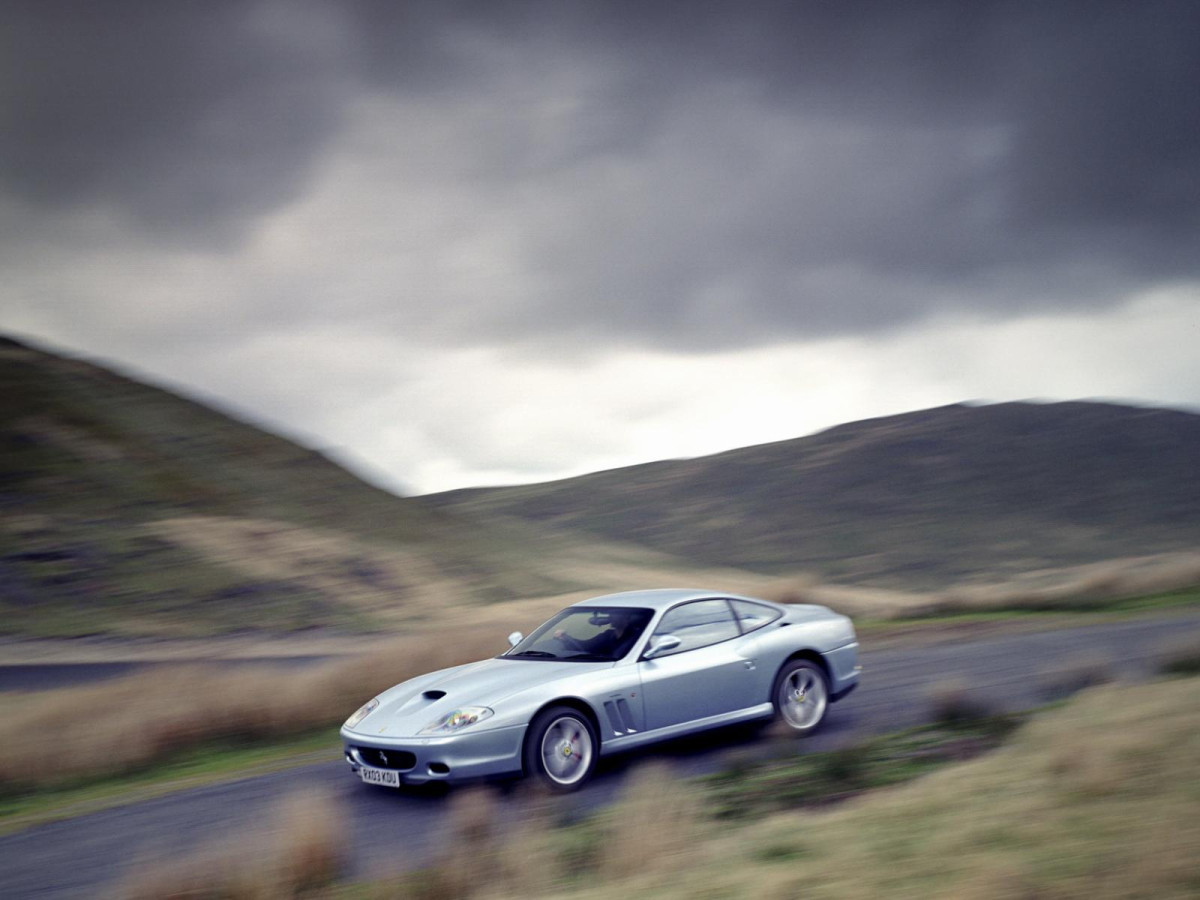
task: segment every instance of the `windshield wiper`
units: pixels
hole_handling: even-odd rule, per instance
[[[586,661],[609,662],[614,661],[612,657],[607,655],[592,653],[581,653],[562,658],[569,661]]]
[[[543,658],[558,659],[559,657],[555,654],[547,651],[530,649],[519,652],[521,653],[506,654],[511,658],[527,657],[530,658]]]

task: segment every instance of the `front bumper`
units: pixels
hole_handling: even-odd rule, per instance
[[[459,781],[518,774],[522,771],[522,751],[526,724],[441,737],[386,738],[368,735],[342,728],[340,733],[344,744],[345,759],[356,774],[362,767],[391,769],[397,771],[403,784],[420,784],[433,781]]]

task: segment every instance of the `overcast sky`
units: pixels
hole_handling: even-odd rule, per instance
[[[664,2],[159,2],[4,2],[0,18],[0,330],[187,391],[326,451],[373,479],[408,493],[556,477],[657,458],[687,456],[808,433],[840,422],[971,399],[1103,397],[1200,408],[1200,3],[1191,2]]]

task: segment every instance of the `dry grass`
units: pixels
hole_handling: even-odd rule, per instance
[[[926,693],[929,706],[929,718],[932,722],[953,726],[979,721],[995,714],[995,710],[961,681],[946,681],[930,686]]]
[[[307,790],[283,799],[267,827],[256,825],[252,831],[231,836],[165,863],[146,856],[132,865],[117,895],[128,900],[166,900],[170,898],[241,900],[272,900],[308,896],[333,884],[345,867],[349,848],[344,813],[327,795]]]
[[[553,888],[561,870],[561,856],[552,839],[554,818],[557,804],[553,798],[531,792],[520,798],[511,798],[506,802],[510,809],[507,817],[494,791],[485,787],[457,790],[448,798],[450,806],[439,844],[445,850],[424,870],[402,876],[399,880],[374,884],[369,895],[373,900],[455,900],[475,897],[540,895]]]
[[[469,584],[449,578],[421,552],[397,546],[377,546],[348,535],[274,520],[195,515],[157,520],[142,526],[146,531],[195,553],[203,558],[256,581],[293,581],[299,578],[325,596],[336,597],[339,603],[369,615],[373,621],[394,625],[436,613],[447,605],[447,598],[472,596]]]
[[[693,816],[674,821],[675,841],[689,849],[685,866],[668,855],[650,858],[639,874],[572,884],[571,896],[590,898],[796,898],[847,900],[851,898],[984,898],[1035,897],[1088,900],[1103,898],[1192,898],[1200,888],[1200,704],[1195,701],[1195,681],[1181,680],[1137,685],[1104,685],[1080,695],[1063,709],[1035,718],[999,751],[893,789],[876,792],[829,810],[779,814],[739,830],[710,831]]]
[[[1200,553],[1177,553],[1117,560],[1081,566],[1027,573],[998,584],[967,584],[934,594],[921,594],[867,587],[821,584],[809,576],[780,579],[763,590],[763,597],[785,603],[818,603],[856,618],[884,621],[913,618],[1002,611],[1050,611],[1069,612],[1094,610],[1116,600],[1186,589],[1200,585]]]
[[[563,605],[559,598],[526,601],[472,611],[448,610],[440,627],[384,642],[361,656],[302,669],[261,666],[220,673],[211,666],[166,666],[93,685],[4,698],[0,723],[0,795],[132,771],[183,750],[214,742],[248,742],[278,738],[336,725],[374,694],[416,675],[492,656],[506,648],[505,637],[514,627],[530,629]],[[47,745],[54,745],[59,761],[53,768],[42,765]]]
[[[701,798],[682,782],[675,779],[666,765],[651,763],[640,767],[626,782],[620,802],[605,814],[603,821],[604,840],[599,844],[598,870],[611,876],[616,872],[621,879],[638,879],[641,873],[651,870],[660,872],[686,869],[698,860],[696,840],[699,823],[704,819]]]
[[[1159,668],[1163,673],[1175,675],[1193,675],[1200,674],[1200,634],[1195,633],[1175,638],[1162,647],[1159,652]]]
[[[479,607],[448,605],[438,614],[436,627],[410,629],[408,635],[383,642],[373,638],[374,650],[357,657],[304,669],[259,667],[220,673],[211,666],[158,666],[154,670],[85,687],[59,689],[4,702],[0,725],[0,795],[132,771],[178,752],[209,742],[248,742],[289,736],[325,726],[333,727],[374,694],[413,676],[495,655],[505,649],[505,636],[515,628],[530,630],[558,609],[594,591]],[[42,765],[47,744],[55,745],[62,763],[50,768]],[[271,531],[259,536],[266,546],[277,540],[290,549],[290,537]],[[217,527],[208,537],[220,544],[233,534]],[[272,550],[262,565],[275,566]]]
[[[400,639],[366,656],[298,671],[265,667],[220,673],[209,667],[165,667],[92,686],[43,692],[6,706],[6,714],[0,721],[0,791],[15,791],[94,776],[127,772],[186,748],[213,741],[252,741],[286,736],[337,723],[375,693],[417,674],[493,655],[504,648],[503,638],[492,627],[456,629],[437,641],[426,636]],[[53,768],[42,765],[47,744],[55,746],[57,762]]]
[[[953,589],[916,606],[910,615],[934,615],[970,611],[1009,610],[1054,611],[1079,611],[1091,609],[1110,601],[1190,588],[1200,585],[1200,554],[1162,554],[1164,555],[1111,561],[1066,569],[1029,573],[999,585],[971,585]]]
[[[708,794],[654,766],[633,775],[620,802],[583,823],[560,827],[562,807],[534,800],[514,816],[522,824],[520,834],[504,833],[493,796],[476,792],[456,797],[447,857],[420,878],[374,888],[373,898],[467,898],[557,896],[603,900],[632,897],[851,900],[874,897],[995,899],[1021,897],[1090,900],[1113,898],[1192,898],[1200,887],[1200,704],[1194,700],[1196,682],[1179,680],[1135,685],[1102,684],[1058,710],[1033,719],[996,752],[891,789],[876,791],[830,809],[778,814],[738,829],[714,825],[705,812]]]
[[[439,861],[427,870],[414,886],[404,892],[416,895],[419,900],[438,900],[474,896],[496,880],[500,840],[497,803],[492,791],[480,788],[455,794],[451,799],[445,836],[441,844],[447,848]]]
[[[417,674],[490,656],[504,649],[504,636],[515,627],[528,629],[579,596],[564,595],[472,608],[451,605],[440,611],[437,628],[413,629],[407,637],[394,639],[359,657],[302,670],[243,669],[223,674],[208,668],[168,667],[93,686],[42,692],[29,701],[5,702],[0,722],[0,794],[137,769],[178,751],[213,741],[251,741],[283,737],[337,723],[373,694]],[[758,593],[789,602],[821,602],[853,615],[874,618],[902,618],[931,611],[933,602],[958,612],[1016,605],[1033,595],[1012,590],[967,595],[951,604],[910,595],[827,586],[804,577],[773,581],[774,586],[727,584],[732,589]],[[1089,568],[1085,574],[1036,596],[1059,597],[1066,606],[1085,603],[1072,597],[1094,598],[1105,592],[1178,586],[1200,579],[1200,556],[1160,558]],[[1099,665],[1078,664],[1073,672],[1062,672],[1059,682],[1099,681]],[[47,743],[59,748],[62,762],[50,770],[40,764]],[[268,542],[285,539],[273,532],[261,538]]]
[[[424,550],[372,543],[339,532],[270,519],[193,515],[156,520],[142,526],[145,531],[255,582],[301,582],[378,626],[409,629],[454,616],[471,615],[490,592],[472,574],[436,565]],[[534,586],[561,585],[564,592],[540,596],[534,602],[559,608],[579,599],[615,591],[693,583],[726,585],[729,590],[752,593],[772,581],[769,577],[732,569],[698,568],[665,555],[634,546],[565,536],[530,527],[527,523],[505,522],[503,527],[515,541],[524,536],[528,546],[540,548],[521,561]],[[568,585],[580,585],[577,591],[564,590]]]
[[[447,610],[440,627],[373,644],[374,649],[360,656],[304,668],[253,667],[221,673],[211,665],[170,665],[89,686],[60,689],[4,698],[0,727],[0,794],[130,771],[182,750],[213,742],[246,742],[290,736],[325,726],[334,727],[373,695],[410,677],[492,656],[506,648],[505,637],[515,627],[530,629],[564,604],[557,598],[517,602],[473,611]],[[48,743],[56,747],[60,761],[50,769],[42,764]]]
[[[636,896],[646,873],[682,871],[699,862],[700,839],[709,834],[699,796],[672,776],[667,767],[651,762],[631,774],[617,802],[582,824],[564,825],[570,801],[528,789],[524,796],[508,802],[507,816],[492,791],[481,789],[457,791],[451,796],[448,823],[441,844],[447,849],[424,871],[373,887],[372,900],[461,900],[476,898],[544,896],[598,882],[621,883],[628,896]]]

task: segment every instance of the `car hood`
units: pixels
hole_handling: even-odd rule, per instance
[[[563,683],[595,671],[612,668],[613,662],[579,663],[503,658],[495,658],[439,671],[403,683],[381,693],[379,707],[350,731],[368,736],[411,737],[456,709],[471,706],[485,706],[494,710],[508,698],[532,689],[543,688],[549,699],[563,687]],[[498,715],[496,724],[503,724]]]

